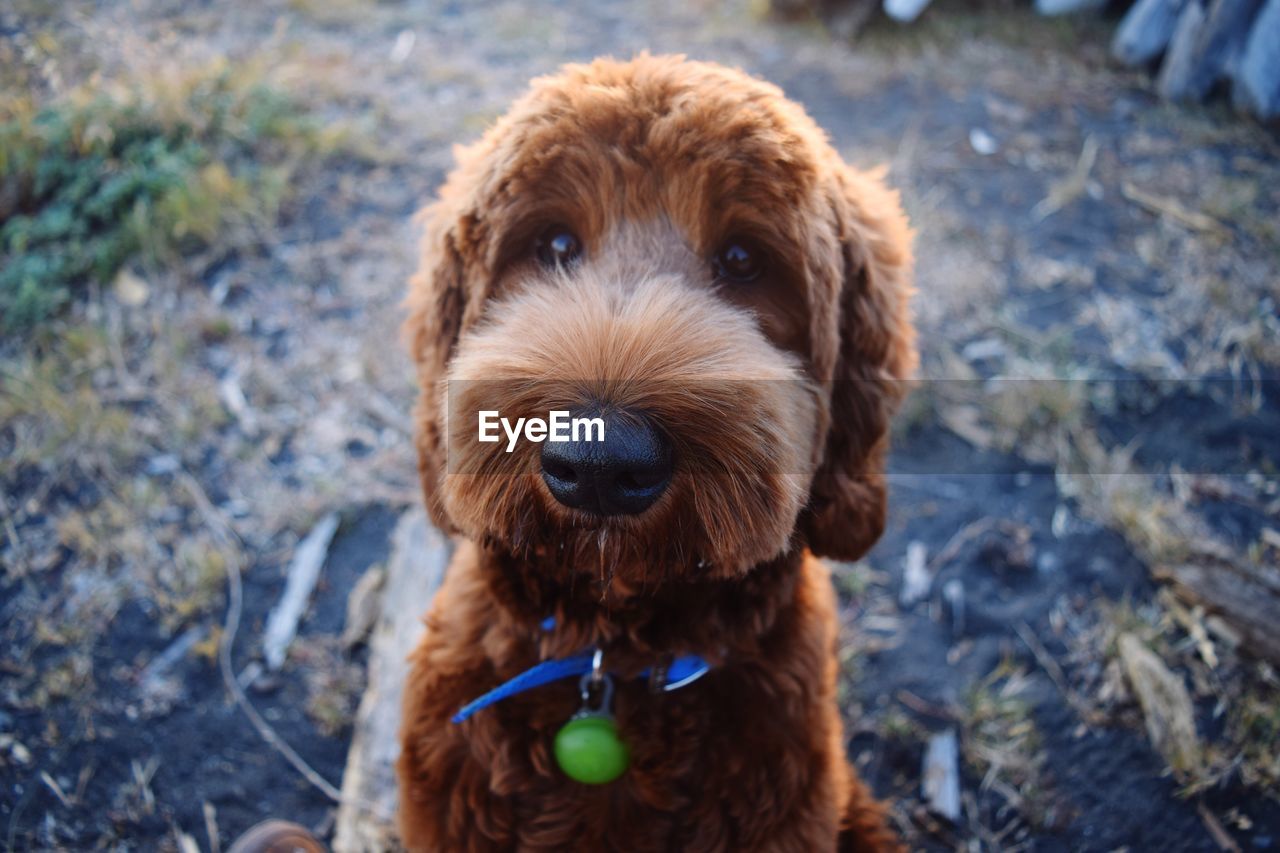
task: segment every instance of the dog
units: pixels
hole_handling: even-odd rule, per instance
[[[408,296],[406,334],[421,390],[414,417],[420,474],[430,518],[460,543],[429,612],[405,688],[398,774],[401,841],[410,850],[824,851],[900,849],[887,814],[849,765],[837,700],[837,608],[828,570],[819,557],[856,560],[876,541],[885,524],[887,427],[917,360],[909,303],[913,287],[910,230],[896,194],[875,174],[847,167],[815,123],[777,87],[718,65],[646,53],[627,61],[600,59],[541,78],[476,144],[455,150],[457,166],[423,214],[425,248]],[[601,420],[604,441],[479,442],[475,419],[481,409],[519,416],[559,411]],[[618,767],[581,781],[559,752],[567,723],[586,716],[605,721]]]

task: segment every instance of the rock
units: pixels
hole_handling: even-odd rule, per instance
[[[961,356],[970,363],[989,362],[1001,362],[1005,360],[1008,350],[1004,343],[996,338],[984,338],[966,344],[961,351]]]
[[[1233,98],[1237,107],[1250,110],[1263,119],[1271,119],[1280,116],[1280,0],[1268,0],[1255,20],[1235,73],[1233,91]]]
[[[1123,19],[1112,42],[1111,51],[1114,58],[1128,66],[1142,65],[1158,58],[1165,50],[1174,34],[1180,14],[1189,0],[1138,0],[1129,10]]]
[[[908,544],[904,565],[902,585],[900,591],[900,604],[905,610],[928,596],[932,583],[932,577],[927,564],[927,548],[923,542],[913,541]]]
[[[915,20],[929,4],[931,0],[884,0],[883,9],[890,18],[902,23],[909,23]]]
[[[402,64],[409,56],[416,42],[416,33],[411,29],[403,29],[398,34],[389,55],[390,61],[394,64]]]
[[[969,141],[972,149],[981,156],[989,156],[999,152],[999,143],[994,137],[982,128],[972,128],[969,132]]]
[[[1217,83],[1236,64],[1249,36],[1250,27],[1262,0],[1212,0],[1202,19],[1197,21],[1186,14],[1197,6],[1193,0],[1184,10],[1174,34],[1168,55],[1157,82],[1157,88],[1162,96],[1171,99],[1203,100]]]
[[[165,453],[154,456],[147,460],[145,468],[146,473],[150,476],[156,477],[174,474],[181,468],[181,461],[177,455]]]
[[[961,799],[958,760],[958,738],[955,728],[937,734],[930,738],[923,762],[922,775],[922,797],[930,811],[957,824],[961,815]]]
[[[1142,709],[1150,741],[1180,779],[1195,776],[1202,768],[1202,754],[1195,727],[1193,706],[1183,681],[1134,635],[1125,632],[1118,639],[1119,654],[1125,673]]]
[[[131,307],[141,306],[149,299],[150,289],[146,281],[136,274],[126,268],[122,268],[116,275],[113,286],[117,299],[124,305]]]

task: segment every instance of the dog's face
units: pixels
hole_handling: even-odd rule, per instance
[[[856,558],[880,535],[884,514],[882,459],[887,421],[915,359],[909,315],[909,234],[896,198],[873,177],[845,168],[814,123],[775,88],[725,68],[673,58],[644,56],[627,63],[601,61],[540,80],[475,146],[458,152],[459,165],[426,215],[428,231],[422,268],[412,283],[408,329],[422,389],[417,415],[420,470],[435,522],[492,545],[635,588],[664,578],[733,576],[800,544],[834,557]],[[479,412],[495,411],[512,421],[558,411],[601,419],[604,441],[586,442],[478,441]]]

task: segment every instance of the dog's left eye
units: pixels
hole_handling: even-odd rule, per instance
[[[717,252],[713,261],[713,268],[717,278],[737,282],[749,282],[758,277],[762,268],[762,259],[760,254],[749,242],[739,239],[730,239]]]
[[[552,268],[571,265],[581,255],[581,243],[577,236],[565,226],[555,225],[544,231],[535,244],[535,253],[540,263],[545,267]]]

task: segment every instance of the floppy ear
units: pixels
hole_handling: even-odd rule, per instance
[[[912,292],[911,233],[897,193],[886,188],[879,173],[870,174],[838,166],[828,198],[836,227],[838,246],[827,267],[841,280],[828,289],[827,306],[815,306],[813,310],[835,309],[834,360],[829,356],[831,383],[830,422],[824,450],[812,483],[809,503],[801,520],[801,528],[813,553],[847,561],[861,557],[882,534],[885,522],[886,495],[883,472],[889,422],[904,393],[904,382],[916,368],[915,332],[911,323],[909,303]]]
[[[419,396],[414,415],[419,470],[426,506],[434,524],[448,533],[455,529],[444,510],[440,493],[447,467],[445,374],[462,330],[471,325],[480,312],[488,289],[484,247],[486,227],[474,212],[463,186],[472,184],[472,177],[461,166],[441,190],[440,200],[424,209],[417,218],[425,225],[420,266],[411,280],[406,306],[410,312],[402,329],[417,371]]]

